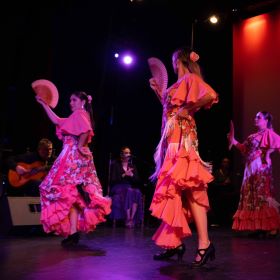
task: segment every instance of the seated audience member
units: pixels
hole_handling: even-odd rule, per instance
[[[112,198],[112,211],[110,217],[113,221],[120,220],[124,220],[127,227],[131,228],[135,225],[140,224],[143,218],[142,200],[142,196],[141,191],[136,187],[139,183],[139,178],[137,169],[135,165],[132,161],[131,151],[130,148],[125,146],[121,149],[120,158],[112,162],[111,166],[110,175],[110,195]]]

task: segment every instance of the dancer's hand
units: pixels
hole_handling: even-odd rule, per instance
[[[230,149],[231,149],[233,145],[235,145],[237,141],[235,140],[234,135],[234,125],[232,120],[230,123],[230,130],[228,134],[227,135],[229,146],[228,145],[230,151]]]
[[[159,93],[160,93],[160,89],[156,79],[155,78],[151,78],[149,81],[150,85],[151,88],[155,91]]]
[[[47,105],[40,96],[36,95],[35,97],[38,103],[42,105],[43,106],[47,106]]]

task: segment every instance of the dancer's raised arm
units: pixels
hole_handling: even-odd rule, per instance
[[[36,98],[37,102],[42,105],[42,106],[47,114],[50,120],[56,125],[58,125],[60,120],[61,120],[61,118],[57,116],[49,106],[42,100],[40,96],[37,95]]]

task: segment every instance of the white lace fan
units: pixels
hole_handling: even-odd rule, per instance
[[[158,96],[161,101],[162,97],[162,96],[161,95],[165,92],[167,88],[168,82],[168,74],[165,66],[162,61],[157,58],[153,57],[152,57],[148,59],[148,61],[149,67],[152,75],[156,80],[160,88],[160,93],[156,93],[159,94],[161,94],[160,96],[158,95]]]

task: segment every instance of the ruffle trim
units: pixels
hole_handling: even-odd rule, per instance
[[[78,230],[84,232],[89,232],[94,230],[99,223],[106,221],[105,216],[109,214],[111,210],[111,199],[107,197],[103,197],[93,185],[87,187],[84,189],[89,191],[89,195],[91,202],[87,206],[78,192],[75,186],[64,186],[63,188],[64,192],[58,197],[54,201],[42,202],[41,222],[46,233],[53,232],[57,235],[66,236],[70,235],[70,226],[69,213],[74,204],[75,206],[79,207]]]
[[[188,153],[184,149],[180,149],[175,158],[173,159],[166,160],[162,167],[161,171],[158,178],[158,181],[154,198],[160,197],[167,198],[172,197],[172,193],[186,189],[194,191],[202,191],[207,188],[207,184],[213,180],[213,177],[201,162],[196,153],[192,148]],[[176,190],[174,190],[174,186],[176,186]]]
[[[154,235],[153,234],[152,240],[154,240],[156,244],[157,245],[165,249],[173,249],[177,247],[182,243],[182,239],[188,237],[192,235],[191,231],[188,226],[188,230],[185,232],[182,231],[182,228],[176,227],[178,228],[172,227],[172,228],[168,225],[164,223],[162,223]]]
[[[263,230],[268,231],[273,230],[280,229],[280,216],[276,208],[270,207],[266,207],[266,208],[259,210],[254,210],[250,211],[248,210],[237,210],[233,218],[234,220],[233,224],[232,229],[239,231],[248,231]]]
[[[161,171],[151,205],[150,209],[152,213],[151,214],[159,219],[172,228],[179,234],[181,239],[192,234],[191,233],[188,223],[192,218],[189,210],[183,207],[182,198],[182,192],[185,190],[191,192],[185,195],[191,195],[195,202],[209,210],[209,204],[208,198],[206,190],[207,188],[207,183],[211,181],[213,177],[205,168],[197,157],[195,153],[191,153],[187,158],[186,156],[180,157],[183,153],[178,153],[179,157],[173,160],[171,159],[166,161]]]

